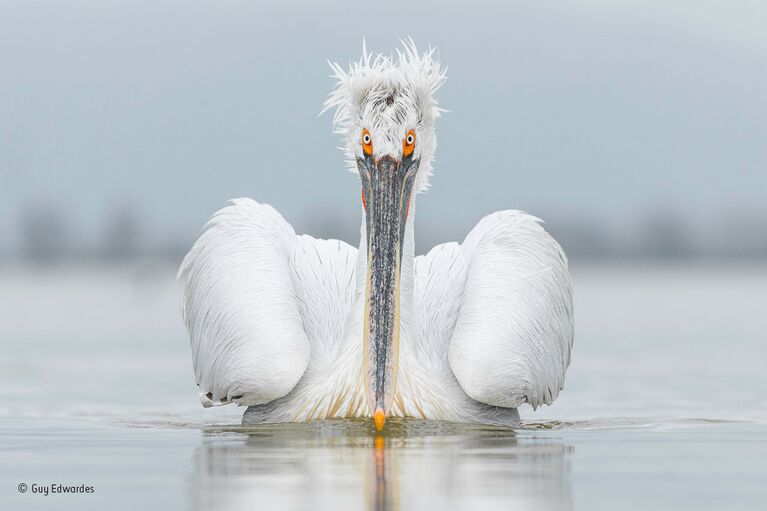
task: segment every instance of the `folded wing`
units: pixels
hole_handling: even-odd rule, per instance
[[[563,385],[573,341],[573,321],[572,292],[566,257],[558,244],[541,226],[539,220],[522,212],[510,210],[495,213],[484,218],[470,233],[461,247],[468,262],[468,272],[459,314],[449,347],[450,366],[464,391],[475,400],[495,406],[516,407],[526,402],[535,407],[553,402]]]
[[[260,204],[248,199],[237,199],[212,217],[180,267],[179,279],[183,286],[183,315],[190,338],[195,373],[203,405],[237,403],[245,405],[262,404],[287,395],[302,377],[310,358],[310,345],[305,331],[293,278],[292,262],[299,241],[291,227],[272,206]]]

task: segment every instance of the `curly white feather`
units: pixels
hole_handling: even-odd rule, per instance
[[[403,48],[396,51],[396,57],[369,53],[363,41],[363,54],[359,61],[350,63],[347,72],[337,63],[329,63],[337,83],[324,105],[322,112],[335,108],[333,120],[334,132],[342,136],[347,165],[351,172],[357,173],[356,158],[362,155],[360,139],[363,128],[367,128],[372,135],[375,154],[388,154],[398,158],[401,153],[402,141],[409,129],[415,129],[417,137],[415,154],[421,161],[414,189],[418,193],[428,189],[436,145],[434,125],[441,112],[434,95],[446,79],[446,70],[436,59],[436,49],[430,47],[425,53],[419,53],[413,41],[402,41]]]

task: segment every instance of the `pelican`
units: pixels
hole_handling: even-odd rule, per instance
[[[190,339],[194,370],[204,407],[234,403],[247,406],[243,424],[288,422],[347,417],[371,417],[380,432],[387,416],[518,426],[518,407],[526,402],[534,408],[554,401],[562,388],[573,341],[572,291],[566,256],[557,242],[542,228],[540,219],[517,210],[498,211],[482,218],[461,243],[445,243],[418,257],[414,253],[416,198],[428,188],[436,146],[435,123],[441,112],[434,95],[447,77],[432,48],[420,54],[411,40],[390,56],[370,54],[363,45],[363,56],[346,69],[331,63],[336,84],[322,110],[334,110],[333,128],[343,139],[347,166],[361,179],[361,233],[358,249],[344,242],[298,235],[273,207],[240,197],[213,215],[181,264],[182,312]],[[471,170],[473,179],[481,175],[482,167]]]

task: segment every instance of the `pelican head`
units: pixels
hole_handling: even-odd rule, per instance
[[[433,94],[445,80],[445,72],[434,58],[434,49],[420,55],[411,40],[394,56],[372,55],[363,47],[363,57],[346,71],[336,64],[331,64],[338,82],[325,105],[325,109],[335,108],[334,130],[344,138],[346,158],[350,169],[360,177],[367,253],[367,266],[363,328],[365,389],[369,407],[379,432],[391,407],[396,384],[400,326],[400,277],[403,246],[412,195],[428,188],[436,142],[434,124],[440,112]]]

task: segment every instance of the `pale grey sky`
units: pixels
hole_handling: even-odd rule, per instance
[[[250,2],[54,2],[1,0],[0,5],[0,248],[14,246],[20,208],[52,201],[71,214],[71,223],[85,240],[98,238],[112,204],[130,202],[138,208],[150,236],[191,239],[208,216],[232,197],[249,196],[275,205],[301,231],[347,235],[359,225],[358,178],[346,173],[328,117],[317,114],[332,85],[326,59],[346,62],[359,57],[363,36],[371,50],[390,53],[401,37],[412,36],[419,46],[436,45],[450,72],[438,99],[449,112],[438,123],[438,149],[432,190],[418,200],[417,230],[430,241],[461,236],[486,212],[515,206],[545,217],[597,220],[618,231],[630,231],[652,210],[678,212],[691,226],[704,231],[733,212],[767,219],[767,4],[760,2],[585,2],[473,2],[471,6],[437,2],[335,3],[285,2],[264,7]]]

